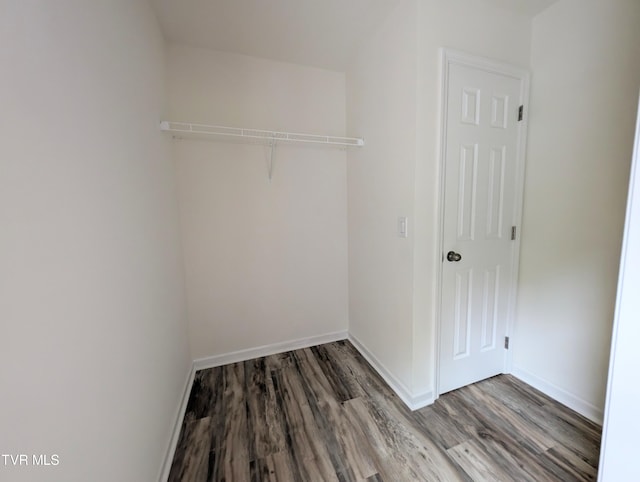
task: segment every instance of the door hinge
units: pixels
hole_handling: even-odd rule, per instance
[[[509,337],[507,336],[505,336],[504,348],[507,349],[509,349]]]
[[[522,121],[523,119],[523,112],[524,106],[522,105],[520,105],[518,111],[518,121]]]
[[[516,238],[516,234],[517,230],[516,226],[512,226],[511,231],[511,240],[515,240]]]

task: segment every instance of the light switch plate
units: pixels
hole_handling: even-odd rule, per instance
[[[408,236],[408,218],[406,217],[398,217],[397,227],[397,231],[398,237],[405,238],[409,237]]]

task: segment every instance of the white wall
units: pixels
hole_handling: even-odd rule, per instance
[[[533,24],[531,65],[533,72],[529,118],[530,128],[519,288],[520,292],[513,349],[515,374],[596,420],[601,418],[604,397],[629,166],[631,155],[635,109],[640,75],[640,3],[633,0],[597,1],[563,0],[535,18]]]
[[[178,180],[188,299],[189,327],[193,357],[201,358],[347,330],[347,298],[346,155],[342,150],[308,146],[277,144],[274,153],[273,179],[269,181],[267,173],[268,149],[262,145],[222,141],[182,140],[174,142],[174,157]],[[169,112],[172,119],[228,126],[343,136],[345,131],[345,74],[232,54],[174,45],[168,51]]]
[[[440,47],[453,48],[519,65],[528,65],[530,42],[530,19],[473,0],[405,0],[370,42],[361,49],[360,54],[347,74],[347,109],[348,131],[366,137],[365,149],[349,152],[348,177],[349,203],[350,331],[408,394],[411,404],[424,404],[434,396],[434,370],[436,343],[437,274],[440,268],[438,188],[440,176],[438,147],[440,115]],[[396,238],[397,216],[409,216],[409,239]]]
[[[635,139],[635,145],[629,190],[624,238],[618,282],[617,300],[612,341],[609,373],[599,470],[599,481],[640,480],[640,468],[638,464],[630,463],[637,455],[638,444],[637,435],[640,430],[640,420],[637,415],[637,408],[640,404],[640,386],[637,382],[637,372],[640,365],[640,353],[637,343],[640,338],[640,325],[637,321],[640,310],[640,300],[637,295],[637,288],[640,283],[640,110],[639,108]]]
[[[158,477],[190,365],[185,319],[172,164],[158,128],[165,94],[163,84],[163,43],[154,18],[145,1],[0,1],[0,106],[0,364],[0,453],[59,456],[58,467],[7,467],[0,458],[0,479],[16,481],[150,481]]]
[[[412,337],[413,221],[413,181],[416,157],[415,136],[417,78],[416,73],[417,47],[416,1],[404,0],[362,50],[347,73],[347,132],[365,137],[365,148],[348,151],[349,247],[349,332],[395,379],[396,388],[411,394],[412,359],[411,342]],[[397,216],[408,216],[410,238],[397,238]]]

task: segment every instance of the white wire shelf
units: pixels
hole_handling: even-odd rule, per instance
[[[160,126],[162,131],[174,133],[177,135],[183,134],[209,136],[228,136],[240,138],[260,139],[272,142],[277,142],[281,141],[330,145],[345,147],[360,147],[364,145],[364,140],[361,138],[357,138],[330,136],[285,132],[272,131],[256,129],[240,128],[168,121],[161,121]]]

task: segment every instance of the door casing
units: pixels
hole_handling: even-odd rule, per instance
[[[449,67],[455,64],[515,78],[520,80],[521,84],[519,103],[524,106],[523,118],[520,124],[520,140],[516,157],[515,220],[517,231],[513,253],[513,271],[509,291],[509,300],[506,332],[510,339],[510,345],[505,357],[504,374],[511,371],[513,350],[517,343],[512,336],[516,311],[517,281],[518,280],[524,187],[526,147],[528,124],[530,73],[526,70],[510,64],[449,49],[441,48],[440,52],[441,60],[440,131],[439,158],[440,175],[438,188],[439,194],[438,198],[439,226],[437,250],[440,267],[437,271],[436,349],[434,369],[435,391],[435,400],[440,396],[440,359],[442,324],[442,277],[444,254],[443,238],[444,233],[445,186],[447,131],[447,114]]]

